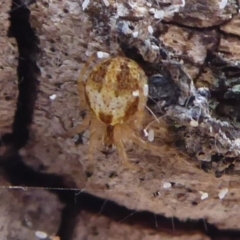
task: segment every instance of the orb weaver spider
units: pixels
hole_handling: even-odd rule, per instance
[[[125,150],[125,144],[130,141],[145,149],[155,152],[158,156],[161,149],[157,146],[155,146],[141,138],[140,134],[143,129],[143,122],[146,112],[146,103],[148,98],[147,77],[141,67],[134,61],[125,57],[115,57],[102,59],[99,63],[94,63],[95,55],[93,55],[85,65],[81,71],[78,83],[78,90],[81,101],[81,108],[88,111],[82,123],[77,127],[73,131],[70,135],[83,132],[89,128],[90,132],[89,159],[93,164],[93,155],[102,140],[106,146],[110,148],[114,145],[117,149],[123,165],[129,168],[138,169],[129,160]]]

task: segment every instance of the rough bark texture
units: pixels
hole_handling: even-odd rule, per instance
[[[8,202],[17,202],[8,217],[12,224],[2,232],[1,239],[32,239],[36,230],[46,231],[50,236],[57,235],[62,239],[195,239],[238,239],[240,235],[240,219],[239,210],[240,194],[238,190],[240,185],[239,170],[240,136],[239,132],[240,110],[239,106],[240,92],[239,78],[240,74],[240,50],[238,44],[240,33],[239,2],[230,0],[224,1],[171,0],[167,1],[117,1],[39,0],[35,3],[19,0],[12,3],[6,1],[1,3],[1,29],[0,41],[1,47],[0,74],[1,100],[0,111],[1,115],[0,130],[2,135],[1,152],[1,167],[4,178],[1,182],[2,186],[16,185],[48,188],[44,190],[1,190],[2,198],[0,209],[3,214],[10,207]],[[77,82],[81,68],[91,55],[98,51],[107,52],[111,56],[124,55],[138,62],[149,78],[150,93],[148,107],[152,110],[148,117],[155,121],[151,128],[155,131],[154,144],[166,146],[167,157],[158,157],[135,146],[129,153],[131,160],[145,170],[137,171],[123,168],[116,152],[106,156],[100,152],[95,153],[97,161],[94,173],[90,176],[86,175],[89,132],[87,131],[76,139],[68,139],[60,136],[82,122],[82,117],[77,89]],[[28,211],[33,212],[31,220],[26,220],[25,215]],[[25,199],[36,204],[28,207]],[[25,220],[32,223],[22,224]]]
[[[17,87],[17,74],[16,76],[17,68],[17,51],[16,40],[7,38],[7,34],[9,26],[10,25],[8,19],[8,13],[7,13],[10,8],[11,2],[9,1],[4,1],[1,4],[1,11],[0,16],[2,23],[0,27],[1,34],[0,37],[0,51],[1,55],[0,66],[1,76],[0,83],[1,95],[0,97],[4,104],[1,104],[0,108],[1,116],[1,121],[0,125],[1,129],[1,132],[5,131],[10,130],[11,125],[13,122],[13,117],[16,109]]]

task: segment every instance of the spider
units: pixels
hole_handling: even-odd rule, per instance
[[[81,71],[78,83],[78,90],[81,101],[81,108],[85,110],[87,114],[80,125],[76,127],[70,135],[83,132],[89,128],[90,130],[89,159],[93,164],[93,159],[94,153],[102,141],[106,147],[110,149],[115,146],[118,152],[123,165],[129,168],[135,168],[129,160],[125,150],[125,144],[131,142],[136,144],[144,149],[151,150],[159,153],[159,148],[146,141],[141,138],[140,134],[143,129],[143,122],[146,112],[146,104],[148,97],[148,79],[141,67],[134,61],[128,58],[120,56],[102,59],[99,63],[94,63],[94,54],[85,65]]]

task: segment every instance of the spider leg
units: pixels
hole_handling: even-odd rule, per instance
[[[125,150],[125,148],[123,142],[123,141],[120,136],[121,136],[121,127],[117,126],[115,126],[114,129],[114,143],[118,151],[119,155],[119,156],[124,167],[125,167],[129,169],[134,169],[132,170],[137,171],[141,170],[141,168],[140,167],[135,165],[130,162]]]
[[[142,130],[143,120],[145,116],[145,109],[141,110],[139,110],[136,115],[135,115],[133,119],[128,125],[132,126],[133,127],[138,131],[140,131],[141,128]],[[129,129],[132,133],[132,128],[130,128]]]
[[[134,164],[130,162],[125,150],[124,145],[122,141],[123,140],[118,140],[120,141],[115,142],[115,144],[118,150],[119,156],[121,160],[123,166],[128,169],[133,169],[131,170],[138,171],[142,169],[139,166],[135,165]]]
[[[96,147],[98,143],[98,135],[97,131],[91,130],[90,137],[89,148],[88,157],[90,165],[93,165],[94,164],[94,160],[93,159],[94,153],[96,149]]]
[[[138,136],[134,133],[132,131],[131,137],[132,141],[139,146],[144,149],[149,150],[156,154],[157,152],[158,154],[156,155],[159,155],[160,148],[157,146],[155,146],[143,140]]]
[[[170,157],[176,157],[174,153],[173,155],[171,151],[170,152],[170,147],[166,145],[158,145],[160,146],[153,145],[153,144],[143,140],[133,132],[132,131],[131,137],[132,141],[139,146],[144,149],[150,151],[153,155],[163,157],[169,158]]]
[[[87,115],[83,120],[83,122],[76,127],[70,131],[64,136],[69,137],[73,137],[75,135],[83,132],[89,127],[90,123],[90,119],[91,119],[89,115]]]
[[[78,81],[78,93],[80,97],[80,108],[81,110],[85,110],[88,109],[88,105],[86,101],[85,92],[85,88],[84,77],[81,73],[81,76]]]
[[[97,123],[96,118],[94,121],[93,119],[93,124],[91,124],[90,133],[89,145],[88,152],[88,165],[86,171],[92,175],[94,171],[95,165],[94,152],[95,154],[96,150],[100,143],[100,139],[102,135],[102,129],[100,128],[96,125]]]
[[[97,58],[96,53],[95,53],[91,55],[83,67],[80,72],[80,76],[79,81],[83,81],[82,80],[84,81],[85,76],[86,78],[86,74],[88,71],[89,73],[91,69],[90,66],[92,63],[94,66],[94,60],[98,59]]]
[[[92,67],[89,65],[93,64],[94,66],[94,61],[97,57],[96,58],[96,54],[93,54],[84,65],[81,70],[80,72],[80,76],[78,80],[78,92],[81,99],[80,105],[81,109],[87,109],[88,107],[88,105],[86,101],[85,94],[85,86],[86,80],[88,76],[87,76],[91,71]]]
[[[87,167],[87,172],[91,173],[91,175],[94,171],[95,162],[94,158],[94,154],[101,142],[101,138],[104,133],[105,129],[104,127],[99,120],[94,117],[96,116],[92,116],[90,128],[90,137],[89,142],[88,159],[89,163]]]

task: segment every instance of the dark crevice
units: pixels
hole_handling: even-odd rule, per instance
[[[37,95],[38,82],[37,77],[39,70],[36,64],[37,56],[39,51],[38,46],[39,41],[36,35],[29,22],[30,12],[26,5],[23,5],[21,0],[17,0],[12,2],[12,11],[9,12],[10,17],[10,21],[9,36],[15,38],[17,42],[19,55],[18,58],[18,65],[17,69],[18,79],[18,87],[19,93],[17,101],[17,109],[15,114],[14,121],[12,129],[12,136],[8,135],[2,139],[8,139],[7,143],[11,145],[14,149],[19,149],[24,146],[27,142],[29,137],[29,128],[32,121],[35,103]]]
[[[101,208],[101,215],[107,217],[113,221],[126,224],[133,226],[143,227],[147,229],[151,229],[170,234],[173,236],[190,235],[194,233],[202,233],[208,236],[212,239],[239,239],[240,231],[236,230],[220,230],[213,225],[202,219],[198,220],[191,220],[181,221],[176,218],[167,218],[162,215],[158,215],[148,211],[136,211],[117,204],[111,201],[100,198],[84,192],[65,190],[57,191],[56,188],[74,188],[75,184],[67,185],[62,177],[52,174],[46,174],[37,172],[24,164],[21,157],[17,154],[15,154],[2,161],[3,165],[3,171],[12,185],[17,185],[33,187],[43,187],[52,188],[50,191],[58,196],[61,202],[65,203],[65,207],[62,212],[62,217],[60,227],[58,233],[62,240],[71,240],[74,232],[75,224],[81,211],[85,211],[98,215]],[[174,230],[173,227],[173,222],[174,224]]]
[[[10,26],[8,35],[15,38],[17,42],[19,56],[18,57],[18,66],[17,71],[19,95],[17,101],[17,108],[12,129],[12,133],[9,133],[2,137],[2,144],[11,146],[9,151],[4,156],[0,157],[0,166],[2,170],[1,172],[6,179],[13,185],[33,187],[62,188],[75,187],[74,183],[65,182],[64,177],[53,174],[47,174],[34,171],[33,169],[25,164],[18,152],[29,140],[29,129],[33,118],[35,103],[37,98],[38,84],[37,76],[40,73],[36,63],[39,51],[38,45],[39,41],[29,22],[30,12],[26,5],[22,3],[22,0],[14,0],[12,3],[12,7],[9,13]],[[56,192],[54,189],[50,191],[58,195],[60,200],[67,204],[62,213],[62,223],[59,232],[61,239],[71,239],[71,233],[74,228],[74,222],[73,213],[77,212],[74,205],[71,203],[68,207],[68,201],[65,199],[70,199],[71,191]]]
[[[71,182],[66,182],[64,176],[42,173],[34,170],[25,164],[22,158],[17,151],[24,146],[29,141],[29,130],[33,117],[35,102],[37,98],[38,82],[37,78],[39,70],[36,64],[39,50],[38,45],[39,41],[29,22],[30,12],[26,5],[22,4],[22,0],[14,0],[12,6],[12,11],[10,11],[10,23],[9,36],[16,38],[19,54],[18,70],[17,68],[18,77],[19,95],[17,101],[17,108],[14,119],[12,134],[8,134],[3,137],[3,143],[11,145],[10,151],[0,158],[0,166],[3,176],[13,185],[17,185],[33,187],[41,187],[52,188],[50,191],[58,196],[61,202],[65,204],[62,214],[61,224],[59,228],[58,234],[61,240],[68,240],[72,239],[78,215],[83,210],[95,214],[99,214],[99,210],[102,209],[101,214],[117,222],[122,222],[126,224],[139,226],[152,229],[156,229],[160,232],[166,232],[179,237],[182,233],[191,235],[194,232],[201,232],[213,239],[239,239],[240,231],[228,230],[218,230],[215,226],[201,220],[193,220],[181,221],[175,218],[167,218],[162,215],[154,215],[154,213],[143,211],[135,211],[119,205],[113,202],[105,200],[83,192],[79,194],[75,191],[66,190],[58,191],[53,189],[60,188],[74,188],[75,184]],[[173,230],[172,220],[176,228]],[[141,56],[137,55],[138,59]]]
[[[183,23],[179,21],[175,20],[168,21],[162,20],[162,23],[165,24],[175,26],[182,28],[193,30],[199,32],[215,30],[219,28],[221,26],[229,22],[229,20],[224,21],[223,23],[214,25],[215,26],[203,27],[198,27],[186,25]],[[187,20],[186,22],[188,22]]]
[[[72,198],[72,202],[70,205],[68,202],[62,212],[61,224],[60,225],[57,235],[60,236],[61,240],[71,240],[73,237],[74,231],[77,221],[78,216],[80,213],[81,209],[79,205],[75,204],[74,199],[73,201],[74,196],[75,196],[73,192],[71,194],[68,190],[65,195],[70,199],[71,198]]]
[[[65,182],[64,178],[58,175],[54,174],[48,174],[39,172],[34,170],[30,167],[26,165],[22,159],[22,157],[17,153],[12,153],[7,156],[5,156],[0,158],[1,162],[0,166],[2,167],[4,176],[12,185],[33,187],[56,188],[76,188],[76,185],[72,182]]]
[[[224,30],[219,29],[219,32],[223,37],[228,38],[232,37],[238,39],[236,40],[240,40],[240,36],[236,34],[231,33],[223,31]]]
[[[98,214],[101,208],[101,214],[117,222],[131,225],[135,225],[146,228],[150,229],[154,229],[160,232],[165,232],[171,234],[174,236],[189,235],[189,237],[195,232],[201,232],[208,236],[212,239],[239,239],[240,231],[230,230],[220,230],[213,225],[208,223],[202,219],[198,220],[191,220],[181,221],[176,218],[167,218],[162,215],[158,215],[148,211],[139,211],[131,210],[123,206],[121,206],[111,201],[106,201],[86,193],[82,193],[76,197],[76,202],[80,205],[83,210]],[[172,228],[174,223],[174,229]],[[103,203],[104,207],[102,210]]]

